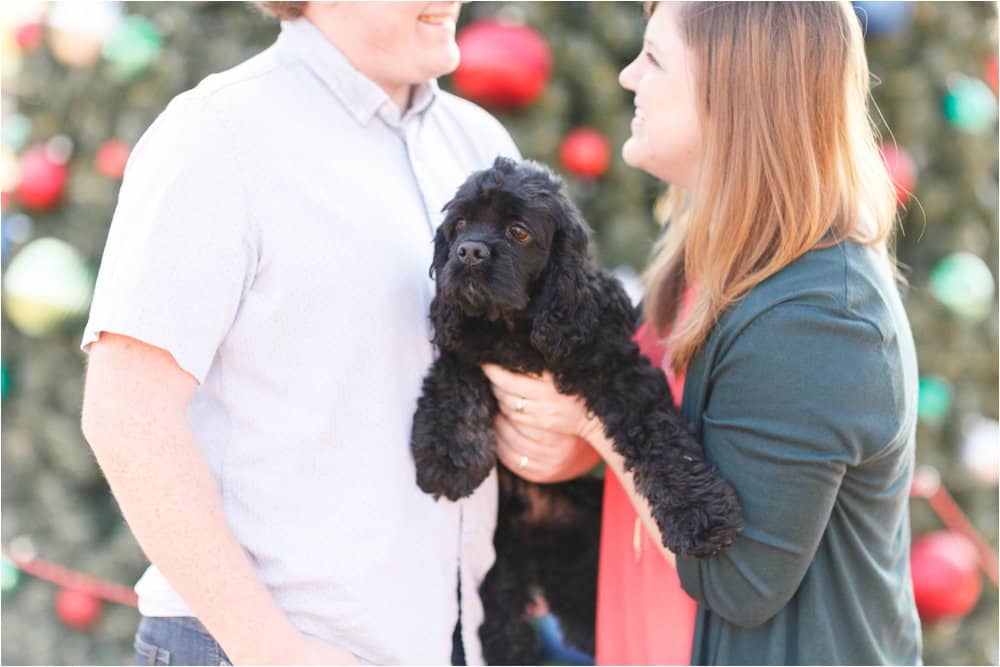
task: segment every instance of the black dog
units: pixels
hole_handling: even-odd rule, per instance
[[[581,215],[563,193],[561,180],[541,165],[498,158],[491,168],[472,174],[445,208],[446,216],[436,235],[432,272],[436,275],[437,291],[431,307],[435,343],[441,353],[426,376],[414,419],[411,446],[422,491],[455,500],[473,493],[496,465],[492,421],[499,408],[480,365],[489,362],[523,374],[550,371],[560,392],[582,396],[588,409],[602,420],[607,434],[633,474],[637,490],[647,498],[667,548],[684,556],[709,556],[731,543],[741,524],[741,509],[733,488],[722,479],[677,416],[663,373],[648,362],[631,340],[637,315],[619,282],[594,267],[588,255],[589,233]],[[522,480],[502,481],[501,488],[522,489],[522,502],[531,504]],[[502,535],[505,530],[503,516],[498,531],[498,570],[504,569]]]
[[[498,524],[495,535],[496,561],[479,588],[485,614],[479,634],[486,663],[497,665],[542,665],[541,645],[535,630],[525,613],[526,606],[540,593],[560,623],[566,645],[593,656],[598,560],[603,484],[602,478],[586,476],[565,483],[541,485],[528,482],[501,467],[499,473],[500,499]]]

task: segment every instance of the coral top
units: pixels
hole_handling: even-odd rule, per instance
[[[643,526],[625,491],[615,475],[609,471],[605,478],[596,614],[596,665],[690,665],[697,605],[682,588],[675,568],[665,560]],[[643,324],[634,337],[642,352],[656,365],[664,368],[675,403],[679,408],[683,393],[684,374],[676,376],[668,369],[669,350],[664,350]],[[690,290],[685,296],[682,313],[688,309],[691,295]]]

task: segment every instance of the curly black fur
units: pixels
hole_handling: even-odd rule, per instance
[[[603,480],[588,476],[560,484],[538,485],[523,480],[501,466],[499,470],[500,494],[499,520],[495,538],[497,561],[485,578],[480,590],[484,605],[485,619],[479,631],[487,664],[536,665],[542,662],[541,648],[534,629],[523,612],[535,592],[543,593],[551,611],[559,618],[565,643],[590,655],[594,654],[595,608]]]
[[[707,557],[731,543],[741,526],[741,508],[733,488],[719,476],[677,414],[663,373],[651,365],[631,339],[637,315],[619,282],[595,268],[588,254],[589,234],[583,218],[562,191],[562,181],[542,165],[499,158],[491,168],[472,174],[445,208],[446,216],[436,235],[432,269],[438,288],[430,309],[439,356],[425,380],[414,421],[411,445],[422,491],[454,500],[469,495],[495,467],[491,422],[499,409],[480,366],[488,361],[517,372],[551,371],[560,392],[582,396],[589,410],[602,420],[606,433],[634,476],[638,491],[648,499],[666,547],[683,556]],[[503,515],[497,538],[498,554],[505,553]],[[518,570],[498,559],[497,570]],[[508,584],[493,583],[483,588],[505,590]]]

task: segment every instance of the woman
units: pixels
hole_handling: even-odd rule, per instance
[[[646,274],[645,325],[636,336],[653,361],[662,363],[684,416],[743,502],[745,526],[736,543],[718,555],[701,561],[676,557],[666,550],[646,505],[595,418],[587,413],[578,397],[559,395],[549,377],[520,376],[486,366],[503,414],[496,421],[499,459],[532,481],[555,481],[575,476],[603,459],[607,469],[598,600],[597,653],[598,663],[913,664],[920,661],[920,634],[909,578],[908,486],[912,477],[916,404],[916,363],[911,334],[896,286],[894,264],[887,245],[894,217],[894,192],[878,155],[866,108],[869,76],[858,22],[848,2],[830,3],[666,3],[653,7],[642,52],[620,75],[622,85],[635,93],[636,113],[622,154],[627,163],[671,184],[668,227]]]

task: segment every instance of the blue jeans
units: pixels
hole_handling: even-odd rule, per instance
[[[232,665],[222,649],[198,620],[192,617],[150,617],[142,616],[135,636],[134,645],[135,650],[134,665]]]

